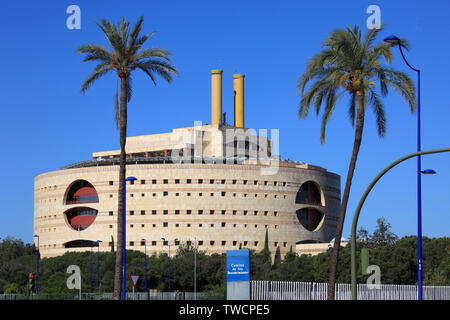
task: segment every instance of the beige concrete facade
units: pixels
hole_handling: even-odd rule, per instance
[[[247,164],[198,164],[194,163],[146,164],[127,165],[127,176],[135,176],[138,180],[132,185],[127,185],[127,249],[144,251],[144,243],[140,239],[146,239],[147,253],[167,252],[168,248],[160,238],[164,237],[173,245],[173,239],[178,238],[182,243],[197,240],[200,250],[210,253],[225,253],[227,249],[250,248],[258,251],[263,248],[266,230],[269,238],[269,247],[272,253],[278,252],[283,256],[299,242],[312,240],[327,243],[334,237],[340,203],[340,176],[317,167],[280,161],[278,171],[275,175],[260,175],[263,165]],[[35,176],[34,225],[34,234],[39,235],[41,255],[45,257],[60,255],[68,251],[83,251],[91,248],[65,248],[66,243],[76,240],[101,240],[100,251],[110,251],[112,238],[117,239],[118,165],[56,170]],[[82,205],[99,211],[94,221],[86,230],[76,231],[70,226],[65,213],[80,204],[66,204],[67,191],[76,180],[85,180],[92,184],[98,194],[98,202]],[[320,187],[321,205],[296,204],[296,196],[301,184],[311,180]],[[304,207],[313,207],[324,214],[316,230],[308,231],[300,223],[295,211]]]

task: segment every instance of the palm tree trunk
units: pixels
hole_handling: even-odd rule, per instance
[[[351,159],[349,166],[340,210],[334,242],[333,252],[331,257],[329,278],[328,287],[328,300],[334,300],[335,294],[336,273],[337,269],[339,251],[345,217],[351,186],[353,176],[356,164],[357,158],[361,143],[364,123],[364,111],[363,102],[364,96],[359,90],[357,93],[356,91],[357,99],[357,114],[355,130],[355,135],[353,149]]]
[[[120,94],[120,146],[121,150],[120,155],[119,183],[118,194],[117,233],[117,245],[116,258],[114,282],[114,300],[121,300],[122,281],[123,247],[123,240],[124,230],[123,226],[124,212],[124,186],[126,171],[126,154],[125,150],[126,142],[127,118],[127,100],[126,77],[120,76],[121,83]]]

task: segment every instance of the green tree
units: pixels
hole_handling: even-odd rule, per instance
[[[155,73],[168,82],[172,82],[172,75],[179,75],[170,60],[171,53],[163,48],[154,48],[142,49],[143,44],[154,34],[154,32],[140,36],[143,20],[142,16],[132,29],[129,28],[129,22],[122,18],[117,26],[104,19],[98,25],[105,35],[112,49],[108,50],[104,46],[96,44],[83,45],[76,50],[82,54],[87,54],[83,61],[98,61],[99,63],[83,84],[81,89],[83,93],[98,79],[111,71],[116,71],[120,84],[120,104],[118,90],[116,90],[115,101],[116,125],[120,133],[120,159],[118,201],[117,244],[114,285],[114,296],[116,300],[120,299],[122,280],[123,205],[124,187],[126,172],[126,157],[127,105],[131,98],[132,92],[132,79],[131,74],[136,68],[145,72],[156,86]]]
[[[394,244],[396,240],[397,242],[398,236],[389,230],[391,229],[391,224],[384,218],[386,217],[382,217],[377,219],[377,228],[373,234],[370,238],[370,242],[374,247]]]
[[[308,115],[310,105],[314,106],[316,114],[320,114],[321,106],[324,105],[320,139],[321,143],[325,143],[325,132],[326,126],[335,109],[338,100],[346,93],[350,96],[348,112],[351,124],[355,128],[353,148],[346,179],[337,226],[328,282],[328,299],[334,299],[335,285],[339,251],[346,210],[354,172],[362,138],[365,115],[365,111],[371,107],[375,113],[378,135],[384,137],[386,130],[386,121],[384,107],[381,97],[388,95],[388,89],[392,88],[401,94],[413,112],[416,108],[415,87],[412,80],[406,73],[383,66],[382,57],[388,65],[392,60],[391,46],[385,43],[373,44],[381,29],[371,29],[363,38],[360,28],[356,27],[337,30],[331,33],[323,44],[324,49],[309,60],[305,71],[298,81],[298,88],[302,95],[298,114],[300,118],[304,118]],[[311,86],[305,91],[307,84],[312,82]],[[379,90],[375,89],[377,82]],[[406,42],[401,43],[406,47]]]

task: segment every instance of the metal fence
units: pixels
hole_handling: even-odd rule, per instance
[[[327,300],[328,283],[323,283],[301,282],[281,281],[251,281],[251,300]],[[366,284],[357,284],[358,300],[417,300],[417,286],[413,285],[398,285],[380,284],[378,289],[371,288]],[[450,300],[450,286],[423,286],[423,300]],[[335,289],[335,300],[351,300],[351,284],[343,284],[337,283]]]
[[[215,296],[210,293],[202,292],[197,293],[191,292],[151,292],[147,293],[143,292],[126,292],[126,300],[194,300],[217,299],[223,298]],[[79,293],[69,294],[48,294],[42,293],[37,295],[9,294],[0,294],[0,300],[79,300],[80,298]],[[81,300],[113,300],[113,293],[81,293]]]

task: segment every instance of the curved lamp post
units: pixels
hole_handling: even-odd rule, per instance
[[[122,248],[123,254],[122,279],[122,300],[125,300],[126,298],[125,294],[126,290],[126,182],[129,181],[134,181],[138,178],[131,176],[127,177],[124,181],[124,203],[123,208],[124,206],[123,217],[123,239]]]
[[[430,154],[446,152],[450,152],[450,148],[445,148],[443,149],[438,149],[418,152],[412,153],[399,159],[392,163],[379,173],[366,189],[357,206],[353,220],[351,234],[351,283],[352,299],[357,300],[356,268],[356,232],[357,224],[361,209],[363,205],[365,200],[370,192],[374,186],[381,178],[384,174],[398,164],[410,158],[426,154]],[[435,171],[427,168],[426,173],[431,174],[435,173]]]
[[[417,216],[418,234],[418,288],[419,286],[418,295],[418,300],[422,300],[422,224],[421,183],[421,157],[420,154],[417,158],[417,191],[418,195],[417,202],[417,208],[418,212]],[[417,143],[417,152],[421,152],[421,124],[420,91],[420,70],[413,67],[409,64],[404,55],[402,49],[401,40],[397,37],[393,35],[385,38],[384,41],[393,45],[398,45],[401,54],[403,59],[410,69],[417,72],[418,78],[418,102]]]

